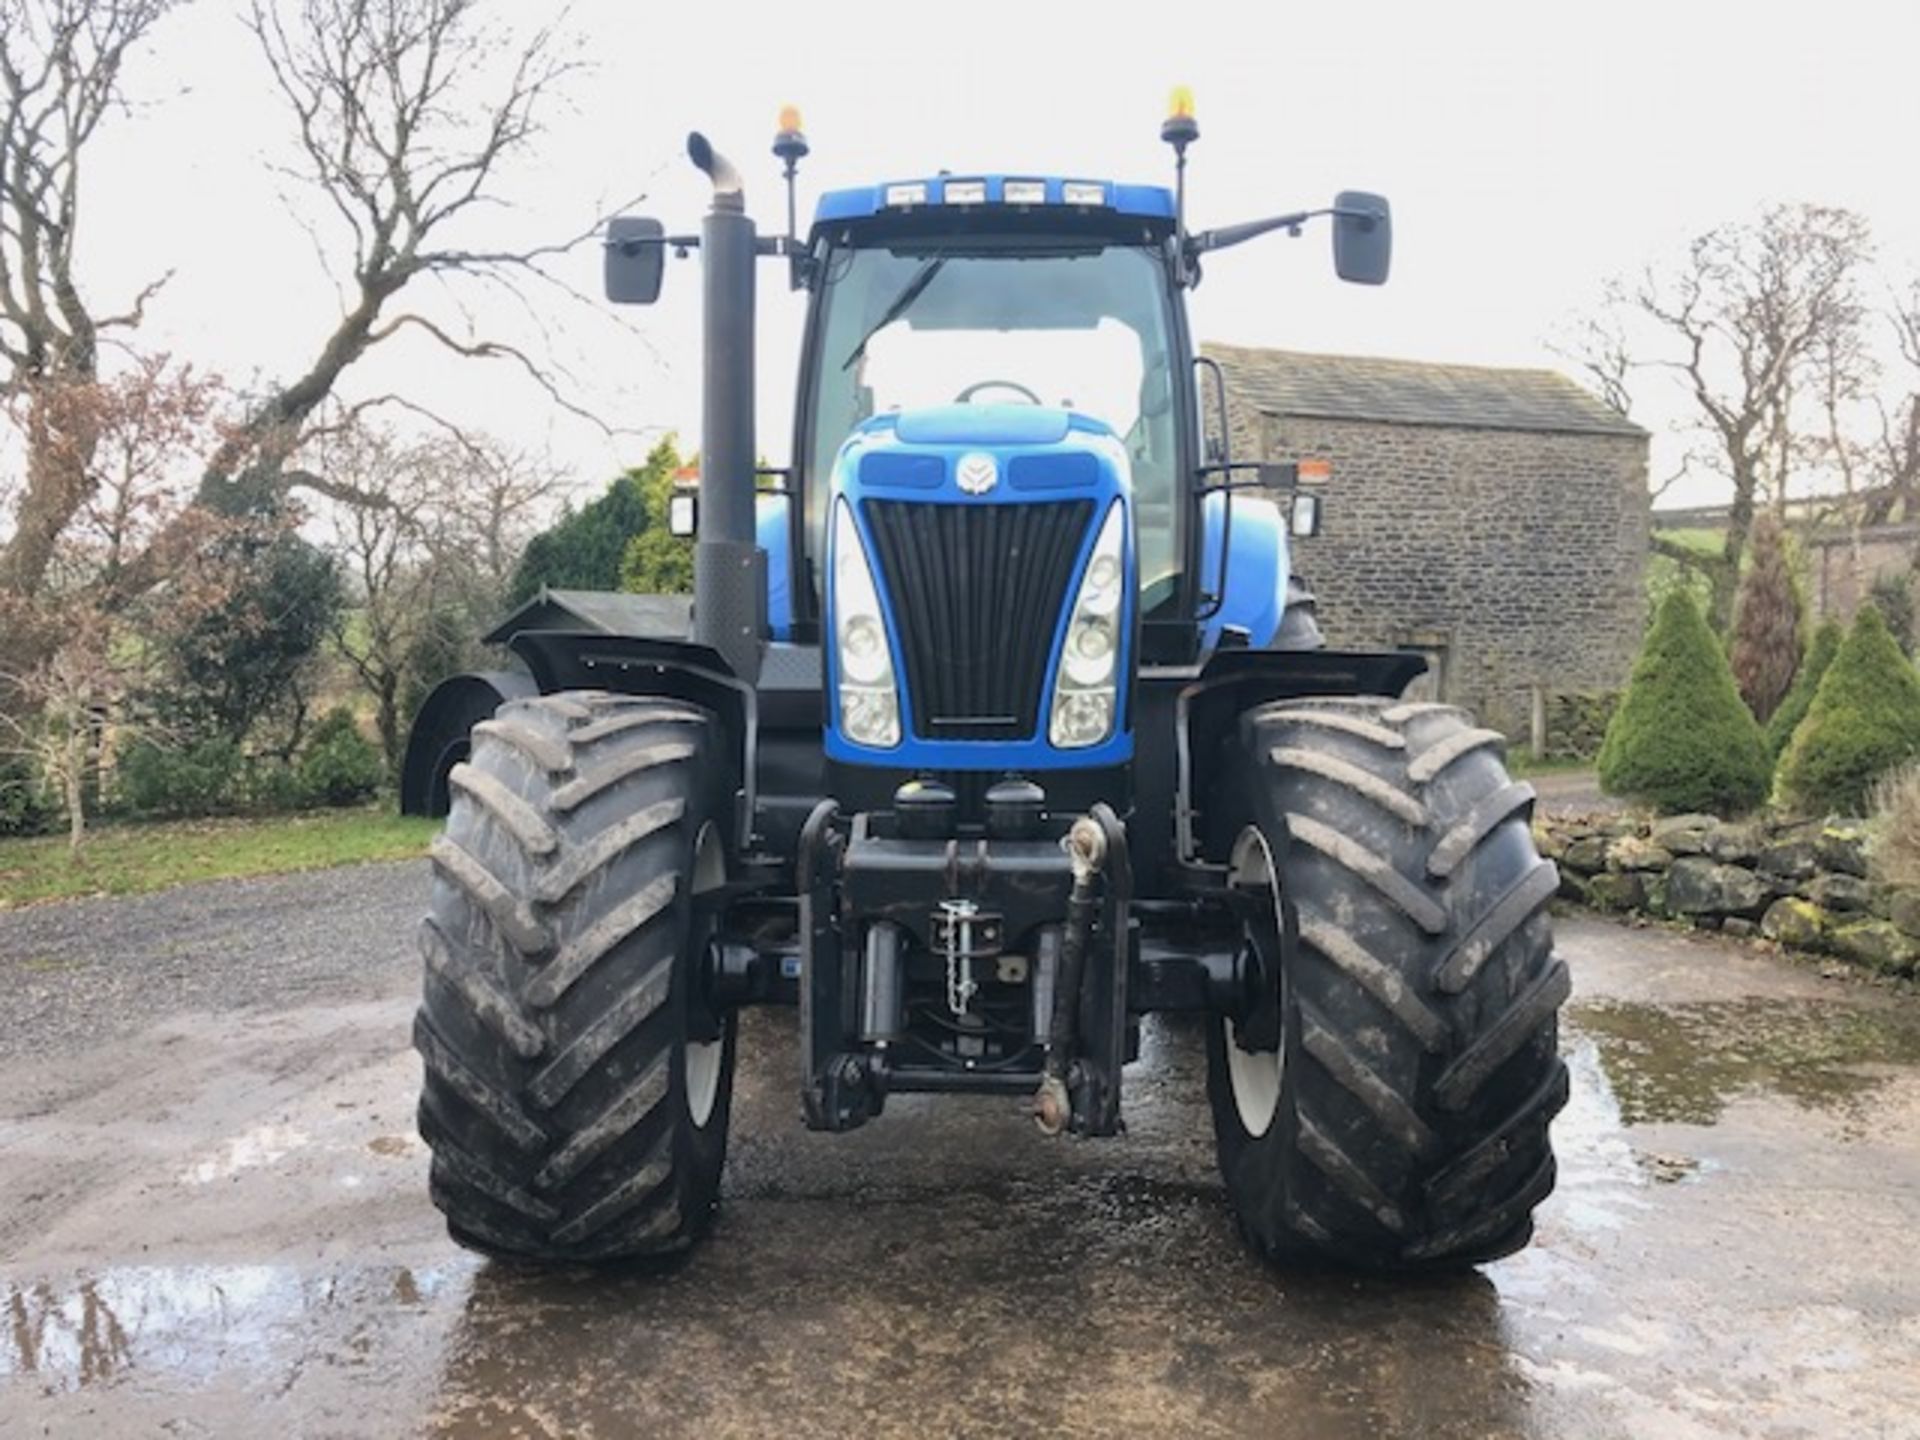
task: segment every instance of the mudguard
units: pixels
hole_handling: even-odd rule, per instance
[[[471,726],[491,717],[502,703],[540,693],[534,677],[519,671],[493,671],[455,675],[442,682],[431,691],[413,722],[401,771],[400,804],[402,814],[435,818],[445,817],[449,807],[448,776],[454,765],[467,758]]]

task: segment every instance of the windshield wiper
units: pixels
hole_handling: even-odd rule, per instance
[[[924,292],[946,261],[946,255],[939,255],[925,261],[887,308],[875,324],[867,331],[842,364],[842,371],[850,369],[864,354],[868,344],[877,333],[898,319]]]

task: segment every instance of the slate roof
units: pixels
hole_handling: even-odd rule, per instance
[[[1643,437],[1648,433],[1563,375],[1545,369],[1510,369],[1353,356],[1314,354],[1209,343],[1202,352],[1218,361],[1226,373],[1229,393],[1261,413],[1272,415],[1467,428]]]
[[[584,630],[624,636],[686,639],[691,633],[691,597],[650,595],[566,589],[543,589],[527,601],[485,636],[486,643],[506,643],[516,633],[529,630]]]

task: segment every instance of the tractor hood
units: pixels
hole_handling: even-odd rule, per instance
[[[895,432],[902,441],[912,444],[1052,444],[1065,438],[1072,424],[1073,413],[1063,409],[1025,405],[987,405],[957,404],[899,413],[893,416]]]
[[[825,748],[832,760],[920,769],[1031,772],[1119,765],[1132,756],[1129,686],[1132,599],[1137,587],[1130,520],[1131,480],[1125,446],[1106,423],[1068,409],[1018,404],[957,404],[883,414],[864,422],[842,445],[834,469],[826,630],[830,637],[843,633],[842,604],[863,605],[885,626],[891,678],[842,678],[840,653],[828,643],[829,718]],[[1063,654],[1093,553],[1103,542],[1111,556],[1106,584],[1120,596],[1078,623],[1106,634],[1111,658],[1096,676],[1087,665],[1064,679]],[[854,733],[841,711],[847,684],[894,697],[898,723],[871,740]],[[1053,740],[1054,714],[1077,716],[1097,702],[1105,705],[1105,728],[1083,740]],[[856,543],[861,559],[843,567],[839,545]],[[1083,691],[1094,700],[1070,704],[1061,696]],[[840,592],[838,577],[868,571]]]
[[[1124,493],[1130,488],[1125,450],[1110,426],[1097,419],[1068,409],[1017,404],[991,405],[960,404],[889,413],[865,421],[844,444],[836,468],[836,489],[843,493],[867,490],[945,491],[973,498],[1004,498],[993,493],[1004,486],[1010,498],[1042,498],[1032,492]]]

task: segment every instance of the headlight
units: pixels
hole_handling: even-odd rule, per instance
[[[1120,647],[1121,600],[1125,578],[1123,506],[1117,502],[1110,507],[1099,532],[1075,599],[1056,680],[1048,730],[1050,744],[1062,748],[1082,748],[1104,742],[1114,732],[1117,710],[1117,671]]]
[[[844,676],[854,683],[872,685],[887,677],[889,657],[883,626],[876,616],[862,614],[852,617],[841,629],[841,665]]]
[[[893,662],[868,558],[846,500],[836,502],[833,542],[833,611],[841,729],[853,743],[883,748],[897,745],[901,737],[899,704]]]
[[[1094,687],[1108,682],[1113,675],[1117,650],[1112,619],[1096,616],[1076,617],[1069,631],[1063,661],[1063,673],[1067,681],[1078,687]]]

